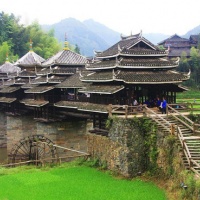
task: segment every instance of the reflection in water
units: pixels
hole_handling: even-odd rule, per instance
[[[5,163],[7,160],[7,148],[0,148],[0,163]]]

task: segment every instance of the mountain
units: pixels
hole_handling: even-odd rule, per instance
[[[82,22],[88,27],[86,28],[89,28],[91,30],[100,37],[107,42],[109,46],[111,46],[117,42],[121,39],[120,37],[120,33],[116,32],[102,24],[97,22],[92,19],[89,19]]]
[[[156,45],[160,42],[170,37],[170,35],[167,35],[159,33],[146,33],[148,34],[144,34],[144,37],[147,39],[152,43]]]
[[[67,38],[68,42],[72,45],[78,45],[80,49],[82,55],[89,56],[93,56],[94,52],[94,50],[98,51],[102,51],[106,49],[118,41],[119,41],[120,35],[120,34],[99,23],[92,20],[87,20],[83,22],[80,22],[80,21],[73,18],[67,18],[65,19],[60,21],[60,22],[50,25],[42,25],[42,28],[47,31],[51,29],[54,29],[55,33],[55,37],[59,40],[58,41],[64,44],[65,37],[65,33],[67,34]]]
[[[200,34],[200,25],[196,27],[189,31],[184,35],[182,36],[185,38],[189,38],[191,34],[192,35],[196,35]]]
[[[82,55],[89,56],[93,56],[94,54],[94,50],[97,51],[101,51],[105,50],[120,40],[120,33],[117,32],[100,23],[93,20],[94,19],[89,19],[82,22],[76,19],[72,18],[66,18],[57,23],[50,25],[42,25],[42,28],[47,31],[54,28],[55,36],[58,40],[60,42],[64,45],[65,36],[65,32],[67,35],[67,39],[71,45],[78,45],[80,49]],[[170,37],[170,35],[168,35],[157,33],[146,33],[148,34],[143,33],[144,37],[154,44],[156,45],[160,42]],[[193,29],[189,31],[183,36],[181,37],[189,38],[189,36],[195,34],[199,34],[200,32],[200,26],[198,26]]]

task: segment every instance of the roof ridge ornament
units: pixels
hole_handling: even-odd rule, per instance
[[[139,36],[140,38],[144,37],[142,35],[142,31],[141,29]]]
[[[32,45],[33,44],[32,39],[30,39],[29,46],[29,52],[33,52]]]
[[[84,77],[81,73],[81,69],[79,72],[79,74],[80,78]]]
[[[119,54],[122,50],[119,44],[118,45],[118,52]]]
[[[122,71],[118,70],[117,70],[115,74],[114,68],[112,72],[113,74],[113,80],[115,80],[117,75]]]
[[[175,62],[177,64],[179,64],[180,59],[179,56]]]
[[[9,61],[8,56],[8,51],[6,54],[6,63],[10,62]]]
[[[65,39],[64,46],[63,50],[69,50],[67,38],[67,34],[65,32]]]

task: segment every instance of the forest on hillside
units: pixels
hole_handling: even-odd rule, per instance
[[[194,89],[200,89],[200,46],[199,44],[197,48],[193,47],[191,48],[190,53],[190,57],[189,59],[186,55],[186,52],[183,51],[181,56],[179,65],[177,69],[177,70],[182,72],[186,72],[190,71],[191,72],[190,79],[183,83],[184,85]]]
[[[33,44],[33,51],[34,51],[41,56],[46,59],[58,52],[61,48],[61,45],[54,36],[54,30],[49,30],[48,32],[44,32],[41,28],[41,26],[37,23],[39,22],[34,22],[30,25],[25,27],[23,24],[20,24],[20,17],[17,17],[12,14],[7,14],[1,11],[0,16],[0,64],[4,63],[6,59],[6,54],[8,54],[9,60],[10,62],[14,62],[19,58],[26,54],[29,51],[30,41],[31,40]]]

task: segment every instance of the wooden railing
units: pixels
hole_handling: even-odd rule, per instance
[[[167,114],[172,116],[177,120],[179,121],[192,131],[194,132],[192,133],[196,135],[200,134],[200,129],[199,131],[200,125],[195,123],[183,114],[182,113],[178,111],[170,105],[167,105],[168,109],[168,110]]]
[[[191,154],[186,142],[187,139],[196,139],[200,140],[200,137],[191,137],[193,136],[186,138],[188,137],[184,137],[180,128],[178,126],[177,129],[177,136],[181,144],[183,151],[184,154],[186,158],[189,165],[189,169],[191,170],[199,176],[200,176],[199,170],[198,172],[195,168],[195,167],[200,169],[200,164],[198,163],[193,159],[192,158]]]
[[[175,131],[174,130],[173,124],[170,123],[164,118],[151,109],[146,106],[144,107],[145,109],[145,113],[148,117],[152,118],[155,122],[161,126],[166,130],[171,133]]]

